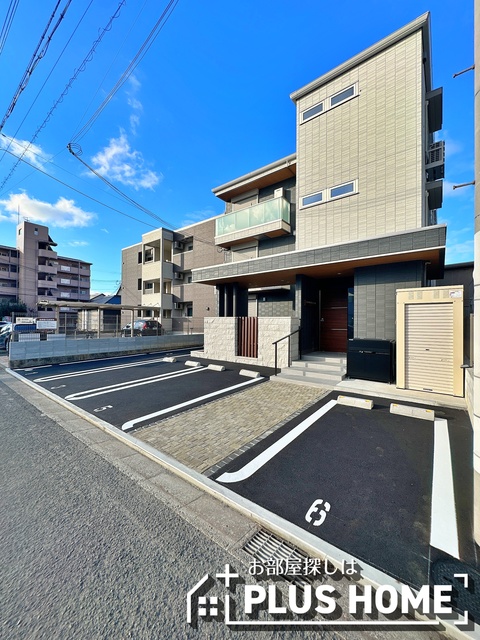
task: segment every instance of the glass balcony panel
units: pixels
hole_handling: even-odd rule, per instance
[[[274,198],[245,209],[222,216],[216,220],[216,237],[221,236],[246,230],[261,225],[284,221],[285,223],[290,224],[290,204],[285,198]]]

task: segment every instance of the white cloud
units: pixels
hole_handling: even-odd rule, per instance
[[[2,134],[0,137],[0,149],[8,149],[17,156],[23,156],[24,159],[37,167],[40,167],[50,160],[50,156],[46,155],[40,147],[28,141],[12,138]]]
[[[69,200],[63,197],[58,198],[57,202],[51,203],[32,198],[25,192],[14,194],[9,194],[8,199],[0,200],[0,221],[8,221],[17,223],[18,213],[20,214],[20,218],[24,218],[50,226],[57,227],[85,227],[92,223],[96,217],[94,213],[86,211],[77,206],[73,200]]]
[[[136,136],[137,130],[140,124],[140,116],[143,111],[143,106],[139,99],[135,96],[141,88],[141,84],[135,76],[132,74],[129,78],[129,90],[126,91],[128,105],[132,108],[133,112],[130,116],[129,120],[131,133]]]
[[[446,262],[450,264],[462,262],[473,261],[474,257],[474,243],[473,239],[451,245],[447,245],[446,256]]]
[[[184,227],[192,225],[196,223],[215,216],[218,215],[216,212],[211,209],[200,210],[191,212],[185,215],[188,216],[180,222],[182,228]]]
[[[145,167],[145,162],[142,153],[139,151],[131,150],[125,131],[121,130],[119,137],[110,139],[108,146],[94,156],[92,160],[94,167],[101,175],[110,180],[133,187],[135,190],[144,189],[152,189],[163,179],[163,175],[155,172]]]
[[[71,246],[76,247],[87,246],[90,244],[86,241],[74,241],[67,243]]]

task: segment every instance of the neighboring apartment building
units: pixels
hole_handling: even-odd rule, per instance
[[[433,88],[429,14],[424,15],[291,95],[296,107],[296,153],[215,188],[215,195],[225,201],[225,215],[216,218],[215,245],[227,251],[228,263],[193,270],[193,283],[210,285],[218,291],[218,318],[205,324],[205,356],[231,360],[233,341],[238,359],[249,354],[241,351],[239,334],[231,334],[233,317],[254,316],[288,320],[278,324],[277,338],[301,325],[301,351],[346,352],[349,337],[395,340],[396,289],[427,286],[432,279],[443,277],[446,225],[436,225],[436,210],[442,206],[442,180],[444,173],[444,142],[434,140],[434,133],[442,128],[442,90]],[[264,344],[272,344],[272,333]]]
[[[29,312],[38,317],[52,317],[53,308],[48,304],[59,301],[65,301],[64,313],[69,315],[68,303],[81,301],[88,302],[90,297],[90,263],[77,259],[58,255],[54,248],[56,244],[50,236],[48,227],[38,224],[24,221],[17,226],[17,248],[0,247],[0,298],[24,302]],[[76,319],[76,311],[71,311],[72,320]]]
[[[224,261],[223,251],[215,245],[214,238],[215,220],[207,220],[175,231],[160,228],[142,235],[142,242],[122,249],[122,285],[121,290],[122,304],[133,306],[137,305],[152,308],[137,311],[138,316],[158,318],[166,331],[185,332],[203,332],[203,317],[216,315],[216,292],[211,286],[192,283],[192,269],[219,263]],[[131,312],[122,312],[122,325],[131,321]]]

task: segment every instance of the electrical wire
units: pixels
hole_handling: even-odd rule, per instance
[[[178,4],[179,0],[170,0],[160,17],[142,45],[127,68],[123,73],[113,88],[92,116],[77,134],[74,135],[71,142],[76,142],[82,138],[89,130],[116,93],[123,85],[141,61],[146,54],[160,32],[167,22]]]
[[[115,208],[110,206],[70,185],[41,169],[30,163],[23,158],[22,157],[21,161],[36,170],[59,183],[68,188],[97,203],[98,204],[135,221],[155,229],[156,227],[146,222],[125,213]],[[17,158],[20,158],[11,151],[7,149],[7,153]]]
[[[13,111],[21,94],[25,89],[33,72],[40,61],[46,54],[52,38],[55,32],[64,18],[66,12],[72,0],[67,0],[67,3],[60,15],[50,34],[44,43],[46,36],[54,19],[61,0],[58,0],[41,37],[31,58],[8,108],[0,124],[0,131],[2,130],[7,120]]]
[[[157,221],[169,227],[173,226],[171,222],[166,221],[150,210],[144,207],[122,191],[92,167],[79,157],[81,156],[73,150],[73,145],[79,149],[80,149],[79,145],[68,143],[67,148],[71,154],[100,179],[128,202],[142,211]]]
[[[18,6],[19,0],[11,0],[7,12],[2,28],[0,32],[0,55],[1,55],[9,34],[15,15]]]
[[[105,34],[111,30],[114,20],[119,17],[122,7],[126,4],[126,0],[121,0],[118,5],[117,9],[92,45],[89,51],[78,68],[74,72],[59,98],[54,103],[47,115],[32,137],[30,143],[33,144],[41,131],[45,128],[57,106],[61,103],[68,93],[71,87],[80,73],[84,71],[88,63],[92,60],[98,45],[102,40]],[[18,161],[0,185],[0,191],[8,181],[18,165]],[[91,1],[81,19],[82,21],[85,14],[88,10],[93,0]],[[70,42],[71,37],[61,54]],[[27,151],[30,145],[27,146]],[[79,23],[76,28],[78,28]]]

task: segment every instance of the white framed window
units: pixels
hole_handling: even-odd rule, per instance
[[[357,85],[355,84],[337,93],[330,97],[330,109],[356,96],[357,94],[356,89]]]
[[[336,186],[329,189],[329,199],[332,200],[354,194],[357,191],[356,186],[356,181],[349,181],[351,182],[344,183]]]
[[[358,180],[353,180],[348,182],[339,184],[320,191],[309,194],[301,198],[301,208],[307,208],[315,205],[322,204],[358,193]]]
[[[358,95],[358,83],[355,83],[330,96],[328,96],[322,101],[308,108],[301,113],[301,120],[300,125],[316,117],[321,114],[328,112],[330,109],[334,108],[355,97]]]
[[[302,202],[301,207],[307,207],[312,206],[316,204],[319,204],[325,201],[325,191],[321,191],[302,197]]]
[[[305,122],[310,119],[323,112],[324,108],[324,104],[323,101],[306,110],[302,112],[302,122]]]

